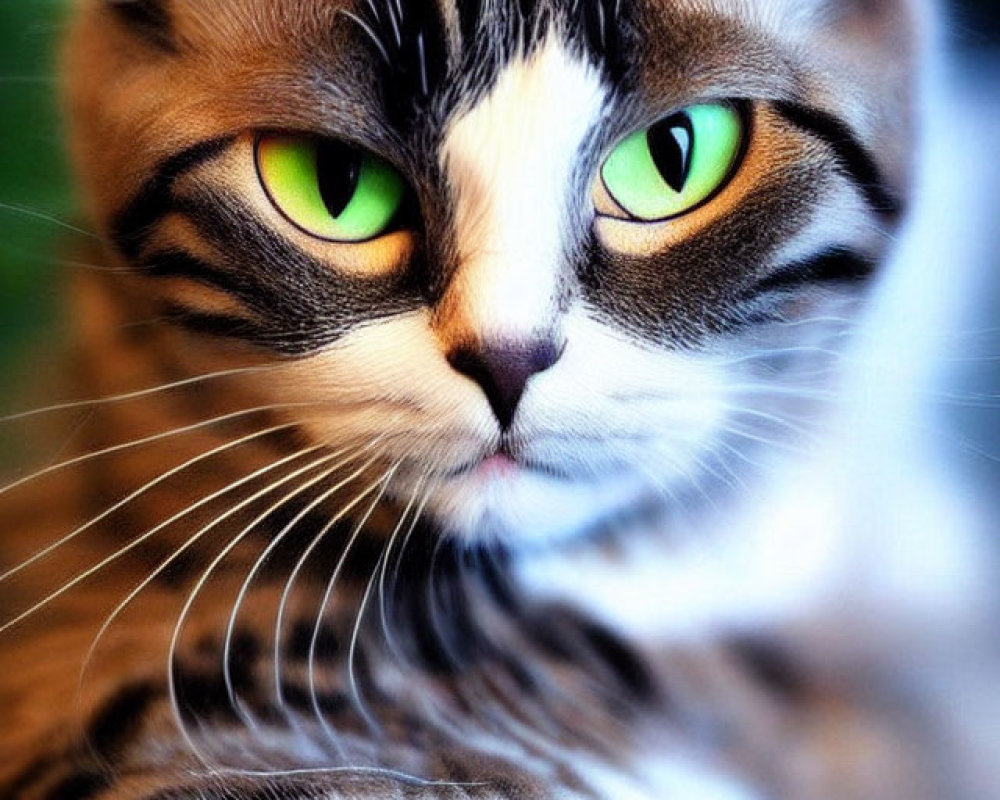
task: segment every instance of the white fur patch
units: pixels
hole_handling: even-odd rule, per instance
[[[453,290],[459,294],[463,318],[474,334],[497,339],[524,338],[550,325],[559,272],[563,265],[564,217],[571,184],[570,178],[584,137],[601,112],[604,94],[597,71],[571,53],[553,36],[526,60],[515,61],[504,71],[488,96],[452,123],[445,136],[442,161],[454,195],[457,239],[462,263]]]
[[[727,777],[710,771],[694,762],[671,758],[648,758],[643,761],[627,775],[592,761],[578,760],[573,766],[596,791],[600,797],[619,800],[756,800],[759,796]]]

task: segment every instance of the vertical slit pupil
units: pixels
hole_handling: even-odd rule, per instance
[[[340,142],[329,141],[318,144],[317,157],[317,175],[320,195],[328,212],[334,219],[341,215],[356,192],[362,164],[362,156],[359,151]]]
[[[694,138],[694,132],[690,117],[685,113],[681,112],[665,119],[651,127],[647,134],[648,147],[655,165],[666,183],[678,194],[682,191],[688,179],[691,166]]]

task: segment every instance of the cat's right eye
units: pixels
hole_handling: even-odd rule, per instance
[[[608,157],[601,170],[601,182],[612,207],[606,214],[642,222],[659,222],[690,212],[706,201],[723,186],[732,175],[739,160],[746,133],[746,123],[739,109],[728,103],[705,103],[687,107],[643,130],[637,131],[618,144]]]
[[[406,184],[399,172],[384,160],[370,153],[338,141],[291,135],[261,135],[256,142],[256,162],[261,184],[276,209],[298,228],[315,237],[336,242],[360,242],[374,238],[388,231],[402,206],[406,192]]]

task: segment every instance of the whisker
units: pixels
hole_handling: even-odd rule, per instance
[[[388,768],[361,766],[345,766],[343,767],[324,767],[265,771],[222,769],[213,770],[213,774],[223,776],[257,777],[264,778],[291,777],[301,777],[346,774],[373,775],[398,779],[403,782],[421,786],[462,787],[478,787],[490,785],[484,782],[465,782],[423,779],[402,771]]]
[[[341,747],[336,735],[322,710],[316,685],[316,675],[315,671],[316,655],[322,622],[336,583],[351,551],[361,532],[384,495],[392,476],[398,467],[398,461],[381,479],[379,489],[374,499],[354,527],[328,581],[319,606],[309,646],[307,661],[307,682],[314,715],[324,731],[329,741],[340,751]]]
[[[381,568],[379,580],[379,607],[382,630],[387,642],[392,650],[398,656],[400,652],[398,648],[394,646],[389,624],[386,603],[386,579],[389,562],[399,530],[398,525],[389,540]],[[398,569],[402,556],[430,498],[431,491],[426,491],[412,519],[401,544],[396,566],[396,575],[398,575]],[[407,508],[407,512],[427,482],[428,474],[424,473],[417,481]],[[400,526],[405,518],[406,511],[400,521]]]
[[[768,438],[755,431],[746,429],[739,427],[735,422],[731,421],[722,429],[722,433],[727,433],[765,446],[775,450],[779,450],[796,455],[807,455],[808,451],[788,441]]]
[[[797,423],[802,421],[797,418],[782,417],[750,407],[742,405],[723,404],[721,407],[734,413],[735,417],[751,417],[769,422],[799,435],[810,442],[816,442],[816,431],[808,429]]]
[[[179,730],[194,754],[208,767],[209,763],[202,756],[186,728],[178,701],[175,670],[176,654],[181,633],[194,602],[217,568],[225,559],[250,533],[257,525],[286,503],[323,479],[329,472],[324,473],[298,485],[291,491],[266,509],[243,528],[240,533],[229,541],[203,571],[188,594],[174,627],[170,642],[167,661],[168,667],[168,687],[171,703]],[[297,477],[323,463],[328,462],[340,454],[327,455],[318,461],[299,469],[290,479]],[[237,704],[234,709],[249,727],[256,727],[256,723],[244,711],[241,704]],[[268,488],[260,494],[268,493],[274,486]]]
[[[0,635],[15,626],[63,595],[104,568],[149,540],[157,533],[190,513],[222,496],[232,489],[237,487],[256,477],[255,473],[229,485],[183,509],[132,541],[74,578],[24,612],[0,626]],[[305,451],[300,451],[295,457],[321,448],[321,446],[316,446]]]
[[[98,524],[123,507],[149,490],[197,464],[219,454],[235,448],[250,441],[261,438],[279,431],[296,427],[295,422],[267,428],[218,446],[191,459],[150,481],[104,511],[90,519],[62,538],[39,551],[18,565],[1,574],[0,579],[1,584],[70,542],[87,530]]]
[[[391,65],[391,60],[386,50],[381,41],[369,25],[356,15],[345,9],[339,8],[338,13],[348,18],[361,28],[362,32],[366,35],[370,42],[375,45],[386,64]]]
[[[150,388],[132,391],[100,398],[64,402],[0,417],[0,423],[19,421],[49,413],[110,405],[153,395],[223,377],[273,370],[275,366],[256,366],[224,370],[188,378]]]
[[[313,460],[308,464],[277,480],[251,496],[230,507],[185,541],[159,564],[141,583],[137,585],[106,619],[90,647],[81,672],[81,678],[101,639],[114,621],[134,599],[173,563],[215,527],[272,491],[336,456],[327,455]],[[222,489],[206,497],[163,522],[146,535],[151,535],[177,521],[184,516],[231,491],[291,462],[323,448],[316,445],[286,456],[231,483]]]
[[[324,491],[305,506],[270,541],[255,561],[241,585],[227,622],[223,648],[223,678],[229,700],[235,706],[237,701],[232,679],[230,652],[238,614],[255,578],[269,557],[301,520],[346,485],[357,478],[379,458],[378,453],[353,472]],[[321,474],[315,483],[320,482],[374,446],[378,440],[366,444],[362,449],[339,461]]]
[[[265,405],[230,413],[149,436],[108,447],[63,461],[16,480],[0,488],[0,497],[32,481],[63,470],[98,458],[171,438],[226,422],[264,412],[316,405],[317,403],[302,402]]]
[[[312,553],[340,521],[344,518],[385,479],[384,474],[340,509],[329,519],[301,554],[285,582],[279,604],[276,618],[273,657],[275,668],[275,692],[277,705],[281,708],[285,709],[284,691],[282,685],[281,655],[283,622],[294,583]]]
[[[708,362],[712,365],[726,367],[754,361],[760,361],[769,357],[795,355],[809,355],[824,356],[836,359],[844,357],[844,352],[811,345],[794,345],[796,346],[778,347],[754,351],[738,356],[727,357],[721,356]]]
[[[456,688],[470,705],[479,708],[490,708],[495,712],[474,721],[483,729],[486,718],[491,722],[493,731],[505,737],[512,737],[531,742],[535,747],[544,747],[541,735],[530,733],[528,728],[505,709],[500,698],[503,693],[488,675],[476,670],[467,670],[465,662],[456,652],[442,622],[439,595],[434,589],[434,581],[445,539],[441,536],[435,544],[430,563],[426,591],[432,627],[436,633],[446,658],[456,668],[463,669],[465,675]],[[548,727],[547,722],[535,714],[536,724]],[[465,580],[464,573],[460,579]]]
[[[386,563],[392,546],[404,523],[414,506],[417,494],[413,492],[389,538],[386,547],[375,565],[362,597],[358,610],[349,645],[347,664],[348,685],[356,707],[363,718],[372,730],[378,730],[378,725],[367,709],[359,688],[354,664],[358,641],[362,624],[376,579],[380,572],[384,575],[382,565]],[[397,462],[396,469],[401,462]]]
[[[15,213],[30,218],[46,222],[97,241],[104,241],[101,237],[91,231],[80,228],[54,216],[46,213],[25,207],[7,203],[0,202],[0,210]]]

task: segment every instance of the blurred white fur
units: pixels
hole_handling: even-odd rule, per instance
[[[749,503],[712,515],[710,524],[688,536],[648,537],[626,550],[624,561],[610,565],[605,555],[584,550],[571,560],[564,551],[524,561],[524,577],[539,593],[579,603],[624,630],[663,641],[706,638],[725,632],[791,632],[830,670],[877,670],[939,725],[941,747],[958,764],[950,798],[995,798],[1000,792],[1000,661],[997,657],[994,584],[997,573],[992,498],[973,488],[977,459],[996,458],[988,443],[963,444],[954,429],[957,372],[965,343],[981,338],[975,309],[998,264],[995,202],[1000,171],[996,156],[1000,127],[1000,64],[938,61],[927,68],[917,199],[861,330],[846,358],[847,377],[834,421],[823,430],[823,444],[805,461],[793,459],[786,470],[775,470]]]

